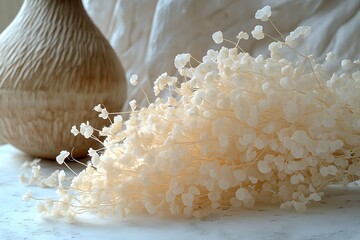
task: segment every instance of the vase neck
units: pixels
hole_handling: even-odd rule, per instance
[[[54,29],[56,25],[62,28],[73,29],[82,29],[86,30],[97,31],[97,29],[90,19],[86,12],[84,8],[81,0],[24,0],[23,5],[14,22],[19,24],[21,28],[29,28],[33,29],[37,28],[42,29],[50,24]]]

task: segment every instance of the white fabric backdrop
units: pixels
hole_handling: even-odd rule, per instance
[[[253,18],[256,10],[267,4],[271,5],[273,14],[271,18],[281,32],[286,33],[301,25],[310,25],[313,29],[313,33],[309,38],[307,44],[310,53],[320,60],[324,58],[327,52],[332,51],[338,55],[340,60],[346,58],[355,60],[360,58],[360,0],[213,0],[107,0],[106,2],[97,0],[84,0],[84,5],[89,14],[114,47],[127,73],[127,77],[134,73],[138,74],[143,88],[152,96],[152,83],[158,75],[166,71],[171,74],[175,73],[173,62],[174,57],[179,53],[188,52],[200,60],[209,47],[220,48],[212,42],[211,36],[214,31],[222,30],[226,39],[234,39],[239,31],[244,30],[250,33],[254,26],[263,23]],[[256,41],[251,39],[240,46],[254,55],[267,52],[266,47],[271,40]],[[128,87],[128,100],[135,99],[144,102],[144,97],[139,88]],[[264,31],[273,36],[278,36],[269,23],[264,23]]]

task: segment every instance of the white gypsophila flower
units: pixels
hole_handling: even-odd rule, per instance
[[[260,8],[255,14],[255,18],[262,21],[268,21],[268,20],[271,15],[271,7],[268,5],[264,6],[261,10]]]
[[[291,47],[294,48],[296,47],[297,42],[296,40],[300,38],[300,37],[305,38],[311,33],[311,27],[309,26],[299,26],[287,36],[286,35],[285,42],[286,44]]]
[[[59,182],[63,182],[65,179],[66,175],[64,170],[62,170],[58,172],[58,178]]]
[[[136,86],[138,83],[138,75],[134,74],[130,76],[130,83],[131,85]]]
[[[71,132],[74,136],[76,136],[80,133],[75,125],[73,127],[72,125]]]
[[[114,122],[111,126],[110,134],[116,134],[120,131],[122,130],[123,126],[123,122],[121,121],[116,121],[118,122]]]
[[[88,153],[88,155],[92,157],[93,156],[98,153],[97,152],[97,151],[92,148],[89,148]]]
[[[46,208],[45,204],[40,202],[40,203],[37,204],[36,208],[38,212],[42,214],[47,212],[47,208]]]
[[[102,109],[101,104],[97,104],[99,105],[96,105],[93,109],[97,112],[101,112]]]
[[[31,185],[35,185],[41,187],[57,187],[57,177],[59,170],[56,170],[47,177],[43,177],[41,172],[41,168],[39,164],[41,160],[39,159],[35,159],[30,163],[26,162],[21,166],[20,171],[19,180],[24,184]]]
[[[254,39],[255,38],[256,40],[260,40],[264,38],[263,27],[264,26],[258,25],[256,26],[255,26],[254,30],[251,31],[251,33]]]
[[[174,64],[177,70],[178,69],[183,69],[190,60],[191,55],[187,53],[182,53],[184,54],[180,54],[176,55],[175,59],[174,60]]]
[[[207,51],[207,55],[203,57],[203,62],[205,63],[209,62],[210,63],[216,61],[216,60],[218,56],[219,52],[212,49],[210,49]]]
[[[300,26],[295,29],[295,30],[290,33],[290,37],[291,36],[296,39],[297,38],[302,37],[306,38],[311,32],[311,27],[309,26]]]
[[[58,177],[57,175],[58,179],[58,186],[59,188],[63,188],[63,183],[65,179],[66,175],[64,170],[62,170],[58,172]]]
[[[65,160],[70,154],[68,151],[64,151],[64,150],[60,152],[60,153],[56,158],[57,163],[61,165],[62,164],[63,164]]]
[[[111,129],[108,127],[103,127],[101,131],[99,133],[100,136],[109,136],[111,133]]]
[[[32,192],[31,191],[27,191],[23,196],[22,198],[24,201],[28,201],[31,200],[32,196]]]
[[[154,85],[154,92],[155,96],[158,96],[162,90],[163,91],[167,86],[172,86],[177,82],[177,78],[175,77],[173,77],[169,76],[166,72],[162,74],[155,80]]]
[[[213,32],[212,37],[213,41],[217,44],[219,44],[223,42],[223,33],[220,31],[218,31],[214,33]]]
[[[38,179],[40,178],[41,174],[41,169],[40,165],[35,165],[37,166],[33,166],[32,169],[32,177]]]
[[[249,39],[249,36],[246,32],[240,31],[236,37],[238,40],[244,39],[245,40]]]
[[[135,111],[137,104],[136,100],[134,99],[130,101],[129,104],[132,111]]]
[[[280,41],[276,42],[273,42],[269,44],[268,48],[270,52],[274,53],[277,52],[275,53],[279,52],[279,51],[282,47],[283,43],[282,45],[282,42],[278,42]]]
[[[116,115],[114,118],[114,123],[118,123],[123,122],[123,117],[120,115]]]
[[[100,161],[100,157],[98,153],[96,151],[96,154],[95,152],[91,158],[91,163],[95,166],[97,166],[98,165]]]
[[[341,66],[344,71],[348,71],[352,69],[353,67],[353,62],[347,59],[343,59],[341,62]]]
[[[281,53],[280,49],[282,48],[283,44],[283,43],[279,41],[277,42],[273,42],[269,44],[268,48],[271,54],[271,58],[276,59],[280,59],[281,57]]]
[[[102,118],[103,119],[107,119],[109,115],[109,114],[106,108],[103,108],[101,111],[101,112],[98,116]]]
[[[56,187],[58,186],[58,182],[57,177],[59,173],[59,170],[55,170],[55,171],[51,173],[51,175],[45,178],[42,178],[39,183],[40,184],[36,184],[39,186],[44,187]]]
[[[325,60],[328,62],[335,62],[336,60],[336,55],[332,52],[328,52],[330,53],[327,53]]]
[[[81,123],[80,126],[80,134],[81,134],[86,138],[90,138],[92,136],[94,129],[93,131],[92,125],[91,127],[88,120],[86,123]]]
[[[296,43],[295,39],[291,36],[290,35],[286,37],[285,40],[285,44],[286,44],[290,47],[294,48],[296,47]]]

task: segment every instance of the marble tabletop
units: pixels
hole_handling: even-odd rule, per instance
[[[100,219],[95,216],[85,216],[73,225],[60,220],[42,218],[36,211],[34,202],[23,202],[22,195],[30,189],[35,195],[46,196],[53,194],[54,189],[49,189],[25,186],[18,181],[19,168],[24,161],[32,160],[32,158],[9,145],[2,145],[0,149],[0,239],[4,240],[31,239],[120,239],[168,239],[177,240],[216,239],[231,240],[235,239],[248,240],[256,239],[265,240],[318,240],[322,239],[333,240],[355,240],[360,239],[360,187],[354,184],[346,188],[338,186],[329,187],[326,191],[326,196],[321,202],[312,204],[306,212],[301,214],[290,211],[279,210],[278,206],[258,206],[251,210],[232,210],[222,211],[202,219],[167,219],[150,216],[129,217],[125,219]],[[43,162],[42,167],[52,170],[59,168],[56,162]]]

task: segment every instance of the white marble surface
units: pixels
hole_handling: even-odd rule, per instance
[[[337,240],[353,240],[360,239],[360,187],[354,185],[347,189],[336,187],[331,187],[326,191],[327,196],[321,203],[313,204],[305,214],[300,214],[279,210],[277,206],[259,206],[254,210],[221,211],[202,220],[190,219],[163,219],[151,216],[135,217],[124,219],[107,219],[101,220],[92,216],[83,217],[82,222],[70,224],[57,220],[42,219],[37,213],[34,207],[35,202],[22,202],[22,196],[29,188],[35,195],[44,196],[53,195],[53,190],[34,187],[27,187],[18,182],[19,167],[24,161],[31,160],[30,157],[8,145],[0,146],[0,240],[15,239],[122,239],[161,239],[182,240],[189,239],[193,240],[200,239],[222,239],[226,240],[239,239],[250,240],[254,239],[267,240],[318,240],[322,239]],[[45,161],[44,166],[50,170],[57,168],[57,164]]]

